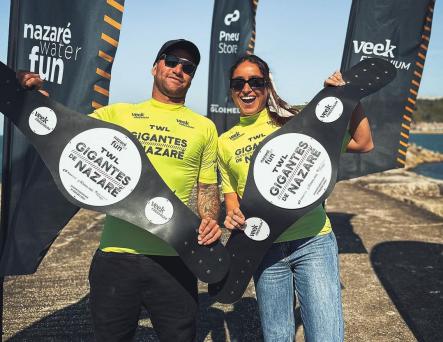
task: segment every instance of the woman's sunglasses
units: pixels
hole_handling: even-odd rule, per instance
[[[261,89],[265,88],[266,84],[266,82],[264,78],[254,77],[247,80],[246,80],[242,78],[235,78],[230,80],[230,88],[235,91],[241,91],[244,87],[246,83],[248,84],[251,89]]]
[[[177,57],[173,55],[170,55],[164,54],[158,59],[163,59],[165,63],[166,66],[170,68],[175,68],[179,63],[180,65],[181,63],[183,72],[191,76],[193,76],[197,66],[193,63],[186,59]]]

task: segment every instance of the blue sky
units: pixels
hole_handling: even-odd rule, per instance
[[[279,94],[291,104],[308,102],[320,89],[325,78],[340,66],[351,0],[329,1],[259,0],[257,16],[257,39],[255,52],[270,64]],[[206,114],[209,49],[213,2],[208,0],[184,1],[143,1],[126,0],[120,43],[113,69],[110,102],[136,102],[151,97],[152,78],[150,74],[153,58],[164,41],[176,38],[185,38],[193,41],[199,46],[202,56],[202,60],[187,97],[187,105],[198,112]],[[441,1],[436,1],[431,40],[420,90],[420,96],[443,96],[443,14]],[[0,0],[0,61],[6,61],[7,39],[9,8],[9,0]]]

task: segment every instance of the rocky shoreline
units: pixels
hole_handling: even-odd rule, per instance
[[[430,163],[443,162],[443,153],[441,153],[424,148],[420,146],[414,145],[416,144],[411,144],[408,149],[405,168],[406,170],[410,170],[421,164]]]
[[[421,164],[426,163],[443,162],[443,154],[412,144],[408,149],[405,168],[386,171],[365,176],[347,181],[345,181],[373,191],[379,192],[396,199],[417,206],[443,218],[443,181],[419,175],[410,170]]]
[[[411,133],[428,134],[443,134],[443,122],[421,122],[415,123],[414,121],[411,125]]]

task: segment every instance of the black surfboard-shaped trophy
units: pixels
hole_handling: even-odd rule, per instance
[[[82,115],[44,96],[37,91],[24,90],[19,84],[14,71],[0,63],[0,111],[8,117],[30,141],[42,158],[52,175],[58,188],[67,199],[77,206],[109,214],[141,227],[161,238],[174,248],[190,270],[201,280],[208,283],[220,281],[228,271],[230,259],[223,245],[218,241],[206,247],[197,243],[198,229],[201,220],[174,195],[151,164],[138,140],[128,131],[122,127]]]
[[[298,115],[272,134],[265,138],[255,150],[250,165],[244,195],[241,201],[241,209],[247,219],[244,230],[233,230],[226,246],[231,258],[230,270],[221,282],[209,285],[209,293],[216,300],[223,303],[232,303],[240,299],[257,267],[273,242],[291,225],[299,218],[319,205],[329,196],[335,186],[342,144],[351,116],[360,99],[377,91],[395,78],[396,71],[393,65],[385,60],[373,58],[362,61],[343,74],[346,85],[339,87],[327,87],[320,91]]]

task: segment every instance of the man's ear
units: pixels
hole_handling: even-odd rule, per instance
[[[151,70],[151,75],[154,76],[155,76],[157,69],[157,64],[159,63],[155,63]]]

